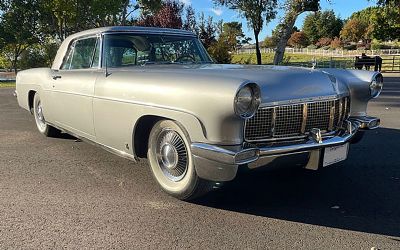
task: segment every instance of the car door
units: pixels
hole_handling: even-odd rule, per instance
[[[94,37],[88,37],[76,40],[71,43],[62,65],[60,69],[53,72],[52,81],[52,104],[55,106],[51,109],[57,111],[52,114],[57,125],[79,135],[95,141],[95,132],[93,120],[93,99],[95,83],[98,76],[101,72],[99,66],[100,46],[101,42],[99,37]]]

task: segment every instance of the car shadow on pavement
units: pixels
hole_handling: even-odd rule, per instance
[[[316,171],[289,168],[273,170],[253,171],[240,175],[233,181],[216,191],[196,202],[201,205],[259,216],[310,224],[349,230],[379,234],[395,237],[400,237],[400,130],[394,129],[381,128],[376,130],[368,132],[360,143],[352,145],[348,159],[344,162]]]

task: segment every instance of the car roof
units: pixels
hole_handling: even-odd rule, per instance
[[[156,34],[171,34],[192,36],[196,36],[194,33],[186,30],[166,28],[152,27],[130,26],[112,26],[108,27],[104,27],[87,30],[74,34],[68,37],[67,39],[75,39],[84,36],[106,33],[131,32],[139,33]]]
[[[177,29],[164,28],[152,27],[128,26],[112,26],[108,27],[104,27],[92,29],[87,30],[76,33],[67,37],[62,43],[53,62],[52,69],[57,70],[61,67],[62,62],[69,45],[73,40],[78,39],[82,37],[91,36],[108,33],[121,33],[128,32],[146,34],[153,34],[176,35],[198,37],[194,33],[189,31]]]

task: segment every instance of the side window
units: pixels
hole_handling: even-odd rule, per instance
[[[66,55],[67,55],[64,59],[63,63],[62,64],[61,69],[66,70],[70,69],[72,59],[74,50],[74,44],[76,43],[72,43],[69,47]]]
[[[138,64],[138,51],[135,47],[134,43],[130,39],[129,37],[117,36],[106,36],[105,41],[105,61],[108,67],[122,67],[133,66]]]
[[[98,46],[99,42],[97,42],[98,38],[85,38],[87,39],[78,40],[73,43],[68,50],[67,55],[61,69],[67,70],[70,69],[87,69],[92,67],[97,67],[99,63],[99,50]]]
[[[92,68],[96,68],[99,67],[100,62],[99,58],[100,60],[100,46],[101,44],[100,39],[97,39],[96,43],[96,47],[94,52],[92,65],[91,66]]]

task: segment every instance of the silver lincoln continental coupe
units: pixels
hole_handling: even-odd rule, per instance
[[[293,67],[269,66],[227,65],[214,64],[199,40],[193,33],[181,30],[135,27],[107,27],[80,32],[67,38],[62,44],[51,68],[38,68],[18,72],[16,91],[19,105],[33,113],[39,132],[47,136],[53,136],[62,131],[100,146],[112,152],[132,160],[147,158],[155,179],[164,191],[180,199],[189,200],[204,194],[220,184],[234,179],[239,168],[255,168],[268,165],[300,155],[304,157],[304,168],[316,170],[346,159],[350,142],[359,141],[364,130],[377,128],[380,122],[378,118],[367,116],[367,102],[380,94],[383,84],[381,73],[355,70],[327,69],[312,69]]]

